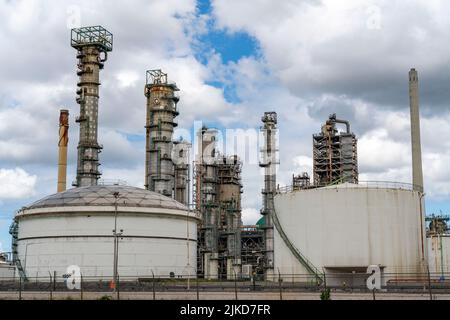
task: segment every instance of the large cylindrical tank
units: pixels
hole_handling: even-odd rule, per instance
[[[275,210],[284,232],[292,243],[320,272],[343,273],[365,273],[368,265],[379,265],[384,273],[396,278],[395,274],[403,274],[407,277],[423,271],[424,262],[426,258],[424,231],[424,217],[422,213],[422,198],[420,193],[399,185],[392,186],[343,184],[336,186],[295,191],[277,194],[275,198]],[[275,269],[285,274],[308,274],[306,270],[294,255],[275,227]]]
[[[19,211],[15,218],[18,223],[18,256],[28,278],[38,277],[47,277],[55,271],[60,275],[66,273],[69,266],[78,265],[84,277],[109,277],[113,276],[114,260],[114,240],[113,231],[115,224],[115,215],[117,211],[117,232],[121,233],[118,246],[118,273],[121,279],[134,279],[138,277],[159,276],[181,275],[186,276],[196,274],[197,215],[186,207],[174,200],[157,193],[133,187],[112,185],[114,186],[93,186],[71,189],[64,192],[49,196]]]

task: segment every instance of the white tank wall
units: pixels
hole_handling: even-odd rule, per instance
[[[437,235],[435,236],[431,236],[427,238],[429,268],[431,273],[450,273],[450,235]]]
[[[424,223],[420,218],[420,194],[412,191],[393,189],[378,189],[339,187],[332,188],[311,189],[275,195],[275,208],[280,222],[291,241],[318,269],[334,267],[342,268],[351,267],[365,267],[375,264],[380,264],[386,273],[397,272],[421,272],[422,248],[421,232],[423,234]],[[279,270],[282,273],[306,274],[307,272],[294,257],[275,228],[275,271]]]
[[[108,277],[113,275],[113,248],[114,211],[113,207],[73,208],[54,208],[30,210],[19,218],[18,250],[20,259],[28,277],[49,276],[49,272],[55,271],[60,275],[65,273],[69,265],[79,265],[83,276]],[[197,218],[191,212],[188,220],[187,212],[178,210],[119,207],[117,223],[118,232],[123,228],[123,238],[119,238],[119,273],[120,277],[152,276],[152,271],[158,276],[169,276],[170,272],[180,275],[194,275],[196,271]],[[190,239],[188,247],[186,238]]]
[[[14,279],[15,277],[15,267],[9,264],[4,263],[0,263],[0,281],[3,280],[7,280]]]

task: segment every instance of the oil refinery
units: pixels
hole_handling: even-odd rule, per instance
[[[145,131],[145,148],[142,152],[142,159],[145,163],[144,188],[129,186],[120,182],[108,183],[101,180],[100,162],[102,146],[98,141],[100,84],[100,70],[107,72],[107,61],[113,50],[113,35],[102,26],[75,28],[71,33],[71,45],[76,51],[78,81],[75,98],[80,111],[75,120],[79,127],[76,179],[67,190],[68,132],[70,116],[67,109],[60,110],[58,171],[57,192],[18,210],[11,225],[12,255],[0,255],[0,277],[18,278],[22,281],[48,281],[47,275],[65,275],[69,266],[78,266],[85,278],[100,279],[112,278],[115,284],[121,276],[126,281],[135,281],[151,277],[236,281],[256,278],[271,282],[304,282],[338,287],[350,283],[356,286],[365,286],[367,276],[361,277],[371,265],[380,267],[383,287],[423,282],[423,274],[444,274],[450,272],[450,237],[446,215],[426,217],[421,152],[418,73],[414,68],[409,71],[409,87],[411,119],[412,183],[365,181],[359,180],[358,157],[358,140],[350,122],[332,113],[312,137],[313,175],[300,171],[293,175],[291,185],[281,187],[277,181],[277,167],[284,158],[279,153],[276,136],[283,125],[275,112],[269,111],[262,115],[260,132],[264,138],[259,165],[265,174],[261,179],[261,218],[257,225],[242,225],[242,194],[246,191],[241,179],[246,166],[236,154],[223,154],[218,146],[218,129],[204,126],[195,134],[199,143],[194,147],[191,142],[173,137],[178,117],[184,117],[177,104],[184,103],[176,93],[181,90],[162,69],[147,70],[142,104],[146,108]]]

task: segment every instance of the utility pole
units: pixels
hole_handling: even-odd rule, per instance
[[[113,232],[114,242],[114,247],[113,268],[113,289],[115,293],[117,291],[116,290],[118,275],[118,236],[121,236],[123,232],[122,233],[123,229],[119,234],[117,231],[117,221],[118,209],[118,205],[117,201],[120,195],[119,192],[114,192],[113,195],[115,199],[115,205],[114,226]]]

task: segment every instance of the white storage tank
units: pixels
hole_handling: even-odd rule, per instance
[[[18,224],[17,243],[18,258],[28,278],[38,277],[47,277],[55,271],[59,275],[66,274],[68,266],[75,265],[79,266],[83,277],[112,277],[114,262],[114,238],[113,234],[117,202],[117,231],[122,233],[119,238],[118,261],[118,273],[121,279],[134,279],[153,275],[167,277],[171,275],[194,276],[196,272],[197,223],[199,219],[196,213],[174,200],[157,193],[135,187],[113,185],[109,186],[91,186],[72,189],[46,197],[19,211],[15,218]]]
[[[419,272],[423,272],[426,259],[425,226],[422,197],[420,193],[405,185],[395,184],[386,186],[382,184],[351,184],[347,183],[335,186],[279,193],[275,197],[275,209],[280,225],[292,244],[321,272],[346,275],[357,273],[365,273],[369,265],[379,265],[387,280],[396,279],[417,278]],[[274,270],[283,274],[308,274],[303,266],[295,257],[288,245],[282,238],[279,231],[274,226]],[[360,284],[364,283],[362,278]]]

